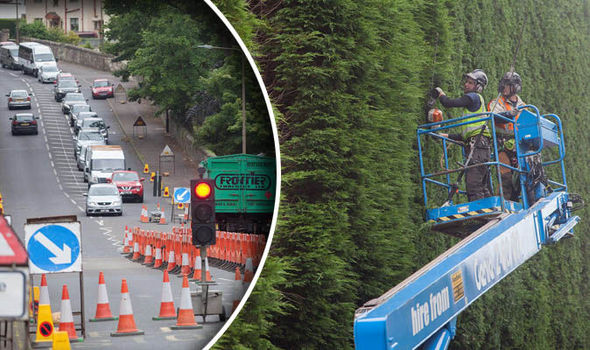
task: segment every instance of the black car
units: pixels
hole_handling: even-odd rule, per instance
[[[40,117],[36,117],[31,113],[20,113],[8,119],[12,120],[11,125],[11,129],[12,135],[27,133],[32,134],[38,134],[38,125],[37,120]]]
[[[80,89],[80,85],[74,80],[61,80],[55,85],[54,90],[54,95],[55,101],[60,102],[61,102],[64,97],[67,93],[73,92],[77,93],[81,92]]]

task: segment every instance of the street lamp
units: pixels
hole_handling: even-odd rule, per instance
[[[242,87],[242,153],[246,155],[246,122],[245,87],[245,66],[244,59],[242,51],[238,48],[224,47],[214,46],[206,44],[204,45],[197,45],[198,48],[210,49],[229,50],[239,51],[242,55],[241,56],[241,69],[242,79],[241,83]]]

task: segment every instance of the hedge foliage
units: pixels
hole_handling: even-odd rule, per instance
[[[461,95],[461,74],[476,68],[485,69],[491,82],[484,94],[486,101],[495,97],[498,80],[510,68],[523,24],[524,28],[515,69],[524,78],[522,98],[546,113],[556,113],[564,120],[567,152],[566,164],[570,190],[587,198],[589,142],[584,126],[589,114],[586,92],[590,74],[588,49],[590,42],[588,1],[512,1],[416,0],[328,1],[248,0],[249,9],[264,25],[240,32],[249,37],[254,33],[259,65],[278,112],[283,177],[281,207],[271,254],[284,262],[284,269],[293,274],[290,280],[275,281],[285,303],[280,311],[268,316],[275,327],[263,327],[255,337],[241,337],[244,326],[254,313],[259,316],[261,299],[249,300],[238,319],[219,343],[220,348],[258,349],[260,337],[269,340],[272,346],[287,349],[353,348],[352,325],[354,309],[369,299],[378,296],[457,242],[428,230],[423,223],[423,209],[417,165],[415,127],[424,120],[425,95],[430,87],[440,86],[451,96]],[[588,319],[587,217],[586,210],[577,213],[584,220],[576,227],[576,237],[548,247],[491,290],[459,317],[457,335],[451,346],[456,349],[497,348],[542,349],[589,348]],[[276,275],[277,267],[263,273],[263,282],[254,289],[259,294]],[[214,1],[229,19],[233,17],[234,1]],[[438,162],[441,150],[432,147],[429,162]]]

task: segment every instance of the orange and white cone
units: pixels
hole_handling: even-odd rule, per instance
[[[140,248],[139,243],[140,242],[134,241],[134,246],[132,260],[135,261],[139,260],[141,256],[140,252]]]
[[[206,281],[208,282],[212,282],[212,278],[209,267],[208,261],[208,257],[206,256],[204,260],[205,260],[205,265]]]
[[[198,325],[195,319],[194,312],[191,299],[188,279],[186,275],[183,275],[183,280],[180,304],[177,321],[176,325],[171,327],[173,329],[191,329],[202,328],[202,326]]]
[[[122,254],[128,254],[132,252],[132,247],[130,243],[129,233],[128,226],[126,225],[124,230],[123,245]]]
[[[145,256],[143,264],[146,265],[151,265],[153,262],[152,244],[147,244],[145,251]]]
[[[176,267],[175,257],[175,253],[173,249],[170,249],[168,258],[168,262],[166,270],[170,272],[172,270]]]
[[[42,274],[40,286],[40,291],[39,304],[50,305],[50,301],[46,276],[45,274]]]
[[[82,341],[83,339],[77,336],[73,318],[72,310],[67,285],[63,285],[62,292],[62,297],[60,313],[61,312],[59,327],[59,331],[66,331],[71,342],[73,340],[78,341]]]
[[[154,320],[165,320],[176,319],[176,311],[174,305],[171,288],[170,284],[168,271],[164,271],[163,279],[162,292],[160,310],[158,316],[151,318]]]
[[[233,307],[232,311],[235,311],[242,298],[243,294],[243,290],[241,273],[239,268],[237,267],[236,266],[235,273],[235,279],[233,283]]]
[[[189,256],[188,252],[183,252],[182,255],[182,261],[181,274],[184,275],[189,275],[191,271],[190,263],[189,260]]]
[[[134,319],[130,297],[127,284],[126,279],[123,279],[121,289],[121,302],[120,307],[118,327],[116,332],[109,334],[112,336],[143,335],[145,333],[137,328]]]
[[[158,268],[162,266],[162,247],[161,249],[159,242],[156,246],[155,251],[155,258],[153,268]]]
[[[98,293],[97,302],[96,313],[95,318],[89,320],[92,322],[99,321],[105,321],[116,320],[119,318],[114,316],[113,317],[110,307],[108,298],[106,285],[103,272],[101,271],[99,275]]]
[[[193,275],[191,279],[192,280],[196,281],[200,281],[202,277],[202,263],[200,255],[196,255],[198,256],[195,256],[194,269]]]
[[[144,223],[148,223],[149,222],[148,211],[146,206],[144,205],[142,205],[142,208],[140,216],[140,222]]]
[[[162,207],[160,208],[161,214],[159,224],[167,224],[165,215],[164,208]]]

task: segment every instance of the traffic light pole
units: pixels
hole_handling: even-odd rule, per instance
[[[203,304],[203,323],[205,323],[207,314],[208,298],[208,293],[209,285],[206,280],[206,275],[207,273],[206,269],[207,265],[206,264],[207,250],[207,246],[200,246],[201,265],[204,270],[201,274],[201,283],[202,293],[201,297]]]

